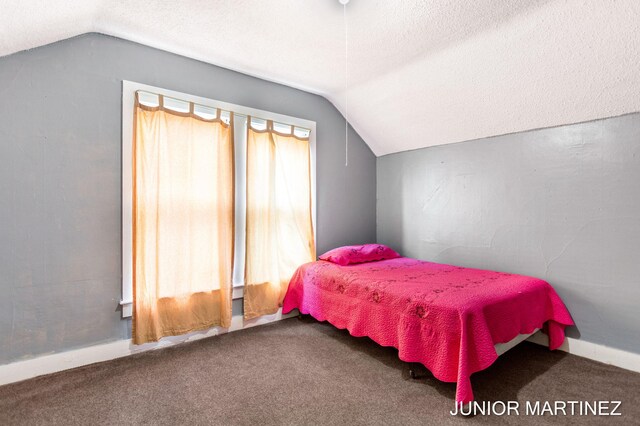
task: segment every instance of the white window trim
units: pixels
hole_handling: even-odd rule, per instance
[[[132,224],[132,151],[134,125],[133,121],[135,93],[140,90],[215,108],[234,112],[237,118],[235,132],[237,137],[242,136],[246,145],[246,130],[243,136],[237,134],[240,126],[246,125],[246,116],[252,116],[300,127],[310,129],[311,178],[312,220],[315,240],[316,234],[316,122],[266,111],[192,95],[143,84],[124,80],[122,87],[122,242],[122,297],[121,301],[123,318],[132,316],[133,305]],[[243,292],[243,282],[240,281],[243,274],[235,270],[237,264],[244,265],[244,257],[245,227],[238,224],[245,224],[244,194],[246,193],[246,155],[241,162],[236,158],[236,216],[235,255],[241,262],[234,262],[233,299],[242,298]],[[244,151],[237,152],[245,147],[236,145],[236,157]]]

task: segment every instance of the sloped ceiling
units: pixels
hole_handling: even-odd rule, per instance
[[[349,31],[348,118],[376,155],[612,116],[640,110],[640,2],[636,0],[602,1],[578,0],[353,0],[346,6]],[[0,56],[89,32],[98,32],[127,39],[324,95],[345,114],[344,72],[345,68],[343,9],[337,0],[187,0],[183,1],[121,0],[0,0]]]

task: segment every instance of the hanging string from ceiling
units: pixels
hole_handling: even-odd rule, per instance
[[[345,47],[345,72],[344,76],[345,90],[345,167],[349,166],[348,165],[348,100],[348,32],[347,9],[347,3],[349,3],[349,0],[338,0],[343,6],[344,35]]]

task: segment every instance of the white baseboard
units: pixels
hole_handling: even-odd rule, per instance
[[[567,337],[564,342],[560,347],[559,350],[579,356],[636,372],[640,372],[640,354],[630,352],[593,343],[578,339]],[[537,332],[526,340],[544,346],[548,346],[548,336],[541,332]]]
[[[276,321],[297,315],[297,310],[285,315],[279,310],[276,314],[265,316],[252,320],[244,321],[241,315],[232,317],[232,324],[228,329],[217,327],[208,330],[164,338],[160,341],[141,345],[133,345],[131,340],[122,340],[88,347],[70,351],[41,356],[36,358],[0,365],[0,385],[11,383],[82,366],[114,359],[142,352],[171,346],[181,343],[214,336]],[[640,354],[633,353],[577,339],[567,337],[559,350],[636,372],[640,372]],[[527,340],[537,344],[548,346],[548,337],[540,331],[530,336]],[[509,347],[516,344],[512,342],[508,343]],[[509,349],[505,347],[502,353]]]
[[[189,333],[184,335],[167,337],[158,342],[148,343],[141,345],[133,345],[132,340],[122,340],[59,353],[41,356],[31,359],[0,365],[0,385],[16,382],[43,375],[127,356],[136,353],[163,348],[182,343],[227,333],[277,321],[283,319],[292,317],[298,314],[297,309],[283,316],[281,308],[276,314],[263,316],[256,319],[245,321],[241,315],[233,316],[230,328],[215,327],[207,330]]]

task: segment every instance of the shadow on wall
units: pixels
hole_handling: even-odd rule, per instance
[[[428,148],[384,156],[377,159],[378,202],[377,235],[379,243],[391,245],[403,255],[442,263],[514,273],[542,278],[551,283],[566,303],[579,329],[570,328],[568,334],[595,343],[640,354],[640,326],[637,320],[637,307],[640,301],[640,205],[640,114],[636,113],[607,119]]]

